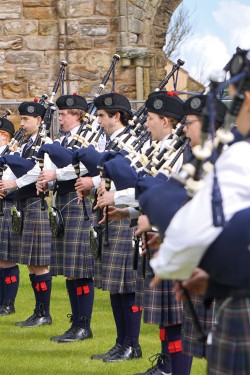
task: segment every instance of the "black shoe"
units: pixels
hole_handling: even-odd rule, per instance
[[[35,314],[34,315],[34,316],[27,319],[21,326],[23,328],[31,328],[46,325],[50,325],[52,324],[52,320],[51,316],[49,316],[47,317]]]
[[[102,359],[107,358],[113,355],[120,350],[121,347],[122,349],[122,345],[118,343],[107,352],[103,354],[93,355],[92,354],[91,359]]]
[[[77,328],[78,330],[78,327],[72,325],[70,328],[61,335],[56,336],[52,336],[50,339],[51,341],[55,341],[56,342],[60,340],[61,339],[63,339],[69,337],[69,335],[71,335],[73,331],[74,333]]]
[[[62,338],[58,339],[58,343],[62,343],[73,342],[88,339],[92,338],[93,336],[91,329],[86,329],[79,327],[72,327],[67,333],[67,334],[65,333]]]
[[[6,303],[1,306],[0,311],[0,316],[4,316],[9,315],[15,313],[14,302],[12,301],[7,301]]]
[[[172,373],[167,373],[163,371],[156,366],[154,366],[152,367],[145,372],[141,373],[137,373],[133,375],[172,375]]]
[[[172,375],[172,372],[168,372],[164,371],[159,367],[164,365],[169,364],[169,358],[165,355],[159,353],[152,356],[149,359],[152,364],[157,360],[157,361],[156,365],[155,365],[147,370],[148,371],[141,373],[137,373],[133,375]]]
[[[122,346],[115,354],[111,355],[106,358],[103,359],[104,362],[118,362],[128,360],[141,358],[142,356],[142,354],[141,347],[136,348],[129,346]]]
[[[24,321],[19,321],[15,323],[15,326],[22,326],[26,323],[31,321],[36,315],[35,313],[29,317]]]

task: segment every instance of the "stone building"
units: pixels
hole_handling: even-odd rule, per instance
[[[155,89],[165,74],[166,59],[162,50],[165,40],[166,29],[173,12],[182,0],[0,0],[0,101],[21,101],[38,97],[45,93],[50,95],[60,67],[60,61],[65,60],[69,63],[66,72],[66,90],[69,94],[75,91],[90,98],[95,94],[100,83],[111,62],[114,53],[118,53],[121,57],[116,69],[116,90],[126,95],[131,99],[144,99],[149,91]],[[107,90],[111,89],[108,83]]]

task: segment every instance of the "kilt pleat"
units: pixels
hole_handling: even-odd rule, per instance
[[[104,290],[107,291],[119,293],[131,293],[135,291],[135,287],[136,271],[133,270],[133,251],[132,240],[133,230],[129,226],[130,220],[124,219],[109,224],[109,247],[107,248],[103,247],[102,252],[102,259],[95,261],[95,286]]]
[[[4,215],[0,217],[0,244],[1,242],[0,251],[0,260],[4,261],[8,261],[10,260],[11,252],[11,231],[12,227],[11,222],[11,207],[13,206],[14,202],[10,200],[2,200],[3,204],[3,213]]]
[[[186,354],[200,358],[206,358],[206,345],[199,340],[199,333],[196,328],[189,308],[185,302],[184,304],[184,308],[182,330],[182,338],[183,350]],[[215,304],[214,300],[209,308],[205,308],[204,303],[202,297],[195,296],[191,298],[191,299],[198,318],[201,325],[205,333],[210,332],[212,328],[215,323]]]
[[[150,282],[153,280],[147,278],[143,279],[141,271],[141,257],[138,266],[138,274],[136,282],[136,305],[143,306],[143,317],[144,323],[154,324],[161,325],[159,324],[168,325],[180,324],[182,321],[182,310],[183,310],[181,302],[176,301],[175,295],[173,291],[173,282],[166,280],[162,281],[154,288],[150,287]]]
[[[47,210],[43,211],[41,209],[41,202],[39,198],[30,198],[22,201],[20,207],[24,214],[23,217],[23,229],[21,235],[16,234],[13,230],[11,235],[12,249],[11,260],[18,263],[37,266],[47,266],[50,264],[51,250],[51,232],[48,217]]]
[[[90,220],[84,222],[83,208],[81,204],[77,204],[77,196],[75,192],[71,192],[61,196],[57,196],[56,201],[56,208],[62,211],[62,215],[64,219],[65,227],[64,236],[57,238],[53,236],[52,243],[51,268],[50,268],[52,275],[64,275],[65,277],[92,278],[94,275],[94,263],[89,241],[89,229],[92,217],[91,212],[91,203],[89,199],[85,197],[85,204],[89,214]]]
[[[144,303],[143,307],[144,315],[144,323],[157,324],[169,325],[180,324],[182,321],[182,304],[176,301],[175,295],[173,291],[173,282],[166,280],[160,282],[156,287],[152,288],[150,286],[151,279],[146,279],[144,282]]]
[[[225,306],[217,317],[218,321],[214,327],[212,345],[208,347],[208,375],[250,375],[250,297],[245,298],[235,298]]]

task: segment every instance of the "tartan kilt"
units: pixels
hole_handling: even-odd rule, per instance
[[[85,198],[85,202],[90,220],[84,221],[83,209],[82,204],[77,204],[78,200],[76,192],[69,192],[69,193],[62,195],[56,197],[56,208],[62,211],[62,215],[64,219],[65,229],[62,237],[52,237],[52,246],[51,265],[50,270],[53,275],[62,275],[66,277],[87,278],[92,278],[94,275],[94,262],[89,243],[89,229],[91,221],[91,206],[89,198]]]
[[[161,281],[156,287],[152,288],[150,287],[150,283],[153,279],[147,278],[143,279],[141,269],[141,256],[140,258],[138,268],[138,274],[136,282],[136,297],[135,304],[143,307],[143,319],[144,323],[162,325],[173,325],[182,323],[182,310],[183,310],[181,302],[176,301],[175,295],[173,291],[173,282],[166,280]]]
[[[135,287],[136,271],[133,270],[133,264],[134,254],[132,241],[133,229],[129,228],[130,220],[126,219],[109,223],[109,248],[102,247],[102,258],[95,260],[95,276],[94,280],[96,288],[102,288],[103,290],[118,293],[130,293],[135,292]]]
[[[51,239],[52,237],[48,217],[47,210],[43,211],[41,209],[41,201],[38,197],[22,200],[20,203],[20,209],[23,210],[23,229],[21,235],[17,234],[12,229],[11,238],[12,247],[11,254],[11,261],[22,264],[38,266],[47,266],[50,264],[51,250]]]
[[[245,298],[234,298],[223,308],[221,312],[217,314],[217,322],[213,332],[212,345],[208,347],[208,375],[246,375],[250,374],[250,297]]]
[[[206,358],[206,344],[199,340],[199,333],[196,328],[188,305],[184,302],[183,322],[182,327],[182,340],[183,352],[188,355],[193,356],[200,358]],[[215,302],[213,301],[211,305],[208,309],[204,307],[203,297],[195,296],[191,298],[200,323],[205,333],[210,332],[212,328],[215,323]]]
[[[2,201],[3,205],[3,211],[4,215],[0,217],[0,244],[1,242],[0,251],[0,260],[5,261],[9,261],[9,258],[11,254],[11,228],[12,230],[11,221],[11,208],[14,204],[14,200],[7,200],[3,199]]]

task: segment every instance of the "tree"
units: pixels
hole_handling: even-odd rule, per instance
[[[191,15],[188,9],[186,9],[182,4],[177,8],[177,12],[174,13],[170,21],[166,34],[166,43],[163,49],[164,53],[165,53],[167,58],[173,59],[179,56],[179,49],[185,40],[192,35],[193,29],[193,24],[191,21]]]

